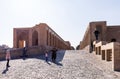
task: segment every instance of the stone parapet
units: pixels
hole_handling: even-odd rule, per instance
[[[48,51],[52,49],[51,47],[37,46],[31,46],[33,47],[28,47],[26,53],[27,57],[31,57],[31,56],[43,54],[45,51],[45,50],[49,50]],[[11,59],[22,58],[23,52],[23,48],[11,48],[10,50],[11,54],[10,52],[11,56]],[[5,50],[1,50],[3,51],[0,51],[0,60],[5,60],[5,54],[6,56]]]
[[[95,49],[96,49],[95,53],[99,55],[101,55],[101,46],[106,44],[108,42],[104,41],[97,41],[95,45]]]
[[[109,43],[105,45],[101,46],[102,56],[102,60],[111,61],[112,61],[112,69],[115,70],[120,70],[120,43],[116,42],[112,42],[110,43]]]

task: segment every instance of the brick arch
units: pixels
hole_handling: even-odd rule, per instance
[[[21,40],[25,40],[29,38],[27,36],[29,35],[25,32],[21,32],[20,34],[19,32],[18,39]]]
[[[33,31],[32,36],[32,46],[37,46],[38,44],[38,33],[35,29],[35,31]]]
[[[28,37],[29,39],[28,35],[28,31],[20,31],[18,32],[17,41],[17,46],[18,48],[22,48],[28,46]]]

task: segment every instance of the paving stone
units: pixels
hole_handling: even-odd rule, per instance
[[[120,79],[120,72],[112,71],[111,68],[111,62],[102,61],[100,58],[100,56],[96,56],[95,54],[86,52],[87,51],[77,50],[70,50],[66,51],[58,51],[57,54],[57,58],[56,63],[51,62],[51,54],[49,54],[49,62],[47,63],[46,64],[44,55],[36,56],[37,57],[28,58],[25,60],[20,59],[10,60],[10,64],[11,66],[6,73],[4,73],[2,72],[6,70],[5,69],[6,61],[0,61],[0,79]]]

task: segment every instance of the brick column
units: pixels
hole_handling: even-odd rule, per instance
[[[13,35],[13,47],[16,48],[17,48],[17,38],[16,29],[14,27],[13,32],[14,30]]]

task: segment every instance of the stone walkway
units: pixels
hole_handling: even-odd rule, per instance
[[[44,55],[34,57],[30,58],[28,58],[25,60],[19,59],[11,60],[10,63],[11,66],[7,71],[5,67],[6,61],[0,61],[0,79],[120,79],[120,72],[116,72],[111,70],[111,62],[102,61],[100,58],[100,56],[98,56],[92,53],[93,54],[88,53],[84,51],[75,51],[70,50],[66,51],[58,51],[57,56],[57,61],[56,63],[52,63],[50,59],[51,59],[49,56],[49,61],[47,64],[45,61]]]

